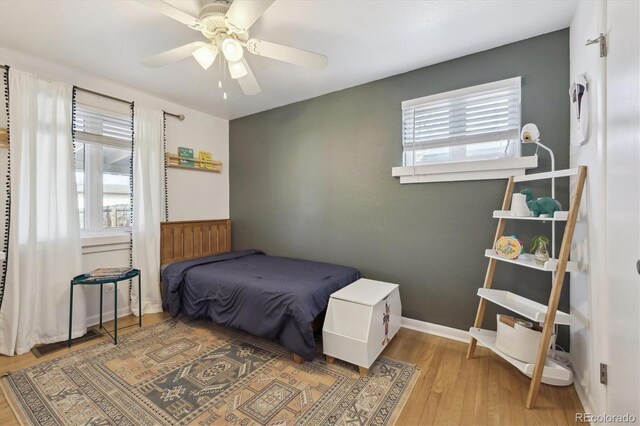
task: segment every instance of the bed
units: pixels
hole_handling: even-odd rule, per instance
[[[172,222],[163,223],[161,249],[163,307],[174,317],[181,314],[192,317],[207,317],[217,323],[245,331],[258,336],[276,341],[292,352],[296,361],[312,360],[315,354],[314,325],[326,309],[330,294],[360,278],[360,273],[354,268],[324,263],[268,255],[256,249],[237,251],[231,251],[231,231],[230,220],[218,221]]]

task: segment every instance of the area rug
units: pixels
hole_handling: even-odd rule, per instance
[[[61,425],[212,425],[221,424],[248,425],[387,425],[395,422],[419,374],[415,366],[383,357],[374,363],[368,376],[361,377],[354,366],[344,363],[326,364],[319,353],[314,361],[298,365],[293,362],[290,354],[277,344],[204,321],[166,320],[120,337],[119,346],[106,342],[9,374],[0,381],[0,386],[21,424]]]

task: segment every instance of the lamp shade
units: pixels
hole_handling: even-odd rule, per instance
[[[239,62],[228,62],[228,67],[230,74],[233,79],[238,79],[243,77],[247,75],[248,72],[243,62],[241,61],[237,61]]]
[[[221,44],[221,49],[227,61],[232,62],[237,62],[241,60],[243,56],[243,49],[238,41],[230,37],[225,37]]]
[[[197,61],[204,70],[208,69],[212,65],[215,60],[218,53],[218,49],[214,44],[209,44],[194,51],[192,55]]]

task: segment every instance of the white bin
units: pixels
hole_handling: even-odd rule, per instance
[[[361,279],[332,294],[328,306],[323,329],[323,350],[327,356],[337,358],[354,364],[365,369],[370,367],[400,328],[402,307],[399,292],[399,285],[366,279]]]
[[[535,363],[536,358],[541,339],[542,333],[541,328],[535,325],[533,329],[520,324],[520,320],[516,318],[504,315],[497,315],[497,329],[495,345],[498,350],[515,359],[527,363]],[[554,335],[550,341],[554,342]],[[527,323],[526,320],[521,322]]]

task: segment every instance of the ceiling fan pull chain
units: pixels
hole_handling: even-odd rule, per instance
[[[226,90],[227,86],[227,68],[228,67],[224,66],[222,59],[220,62],[223,69],[223,79],[224,83],[223,100],[227,100],[227,94]]]

